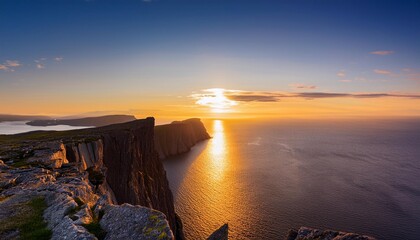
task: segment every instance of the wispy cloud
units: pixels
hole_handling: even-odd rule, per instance
[[[341,79],[338,81],[347,83],[349,82],[352,82],[352,80],[348,79]]]
[[[293,84],[289,84],[290,87],[298,89],[314,89],[317,87],[314,85],[308,85],[297,83]]]
[[[211,99],[222,99],[227,102],[232,106],[236,102],[278,102],[284,99],[297,98],[301,98],[309,100],[314,99],[337,98],[357,98],[361,99],[368,98],[381,98],[390,97],[399,98],[416,99],[420,99],[420,94],[389,93],[351,93],[329,92],[305,92],[295,93],[289,92],[267,91],[266,92],[260,91],[251,91],[233,90],[223,89],[216,93],[212,92],[212,89],[206,89],[199,93],[191,95],[194,99],[197,99],[197,104],[201,105],[212,106],[209,104],[203,104],[203,102],[207,103]],[[229,100],[234,101],[229,103]]]
[[[60,62],[65,58],[61,57],[56,57],[53,59],[57,62]]]
[[[14,60],[7,60],[6,62],[6,66],[11,67],[18,67],[22,65],[18,62],[19,61]]]
[[[391,75],[392,73],[391,71],[382,69],[374,69],[373,72],[377,74],[384,75]]]
[[[36,68],[39,69],[43,69],[45,68],[45,64],[43,63],[48,59],[44,58],[41,58],[33,61],[36,63]]]
[[[337,74],[338,77],[342,78],[346,77],[346,72],[344,70],[340,70]]]
[[[20,66],[21,66],[20,62],[16,60],[6,60],[4,63],[0,64],[0,70],[5,71],[11,71],[11,72],[15,71],[14,68],[16,68]]]
[[[383,50],[379,51],[373,51],[369,53],[371,54],[384,56],[386,55],[390,55],[394,53],[394,51],[388,50]]]

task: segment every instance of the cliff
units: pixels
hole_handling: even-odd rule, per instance
[[[175,213],[173,199],[162,163],[156,149],[160,149],[163,157],[187,151],[197,142],[209,138],[204,126],[199,119],[192,119],[154,128],[154,118],[146,119],[96,128],[67,131],[41,131],[12,135],[0,135],[0,239],[8,239],[25,238],[29,235],[38,239],[60,239],[64,236],[69,239],[184,239],[181,220]],[[227,225],[211,237],[223,236],[227,238]],[[157,131],[158,137],[154,138]],[[156,141],[160,144],[155,146]]]
[[[155,239],[158,235],[162,239],[183,239],[182,224],[175,213],[172,195],[163,166],[154,147],[154,118],[96,128],[61,132],[37,132],[12,136],[2,136],[0,149],[1,167],[0,195],[9,206],[23,204],[30,197],[43,196],[48,206],[43,216],[52,232],[53,239],[58,239],[60,235],[70,236],[69,239],[78,239],[82,237],[93,239],[83,224],[91,224],[96,219],[102,228],[112,236],[119,236],[126,239],[134,238]],[[119,222],[111,221],[118,216],[121,220],[126,219],[125,226]],[[134,227],[135,218],[140,216],[142,220]],[[55,209],[56,216],[49,212],[50,208]],[[16,179],[28,179],[24,181],[16,181]],[[133,229],[126,229],[131,225]]]
[[[67,144],[66,149],[69,162],[80,162],[87,168],[92,167],[105,169],[106,183],[112,191],[113,195],[118,204],[129,203],[129,204],[145,206],[159,211],[164,213],[174,234],[177,238],[182,239],[183,235],[180,222],[175,213],[173,199],[162,163],[160,161],[154,147],[154,118],[148,118],[144,120],[139,120],[122,124],[118,124],[95,129],[100,134],[100,140],[88,144],[84,143],[71,144]]]
[[[195,144],[199,142],[210,138],[202,122],[197,118],[193,118],[188,120],[180,121],[175,121],[170,124],[157,126],[155,128],[155,134],[154,138],[155,148],[159,155],[159,158],[162,159],[166,158],[170,156],[177,155],[189,151]]]

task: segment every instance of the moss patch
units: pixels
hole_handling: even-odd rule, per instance
[[[4,233],[16,230],[19,230],[20,239],[31,240],[46,240],[51,238],[51,231],[47,228],[47,224],[43,218],[43,213],[47,206],[43,197],[38,197],[33,199],[26,203],[20,204],[15,208],[19,209],[17,214],[6,220],[0,221],[0,233]]]

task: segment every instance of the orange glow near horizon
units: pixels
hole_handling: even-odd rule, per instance
[[[161,122],[186,119],[192,117],[218,119],[239,119],[250,118],[277,119],[290,118],[309,119],[342,118],[393,118],[420,117],[420,98],[383,97],[371,98],[356,98],[346,97],[309,99],[296,97],[288,97],[273,101],[243,101],[248,98],[233,98],[231,94],[241,94],[239,90],[229,90],[221,88],[211,88],[192,95],[187,92],[176,95],[157,96],[152,95],[146,96],[141,95],[109,96],[105,95],[98,97],[62,99],[58,101],[45,101],[47,99],[31,100],[31,105],[26,104],[28,95],[21,96],[19,100],[10,104],[1,104],[0,109],[0,114],[35,115],[45,115],[55,117],[74,115],[83,117],[95,115],[124,114],[135,115],[138,119],[153,116]],[[244,97],[254,97],[248,95]]]

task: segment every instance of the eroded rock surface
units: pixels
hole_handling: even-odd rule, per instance
[[[357,233],[351,233],[338,231],[328,230],[323,230],[305,227],[302,227],[297,230],[290,230],[288,235],[286,239],[289,240],[375,240],[375,238],[369,236],[356,234]]]
[[[44,213],[44,218],[52,232],[52,239],[85,239],[96,239],[94,235],[87,230],[86,225],[101,221],[100,225],[107,229],[107,239],[114,239],[114,235],[121,239],[157,239],[173,239],[174,235],[179,239],[184,239],[179,218],[175,214],[172,195],[166,178],[166,174],[154,148],[154,118],[91,129],[52,133],[52,140],[48,135],[48,140],[38,139],[38,135],[46,138],[43,134],[36,133],[34,139],[0,146],[1,158],[7,160],[0,163],[0,199],[7,199],[0,202],[0,210],[13,199],[28,198],[34,198],[38,196],[43,196],[48,206]],[[11,216],[13,212],[0,213],[0,217],[7,218]],[[92,171],[104,179],[92,179]],[[120,225],[125,220],[131,219],[129,224]],[[130,203],[134,205],[117,206],[117,204]],[[117,217],[120,221],[110,220]],[[29,138],[33,136],[28,134]]]
[[[104,208],[104,214],[100,222],[103,229],[108,232],[106,239],[112,240],[113,239],[129,240],[134,239],[143,239],[148,240],[163,239],[161,240],[169,239],[173,239],[174,237],[164,214],[158,211],[148,208],[140,206],[135,206],[128,204],[124,204],[122,205],[109,205]]]

